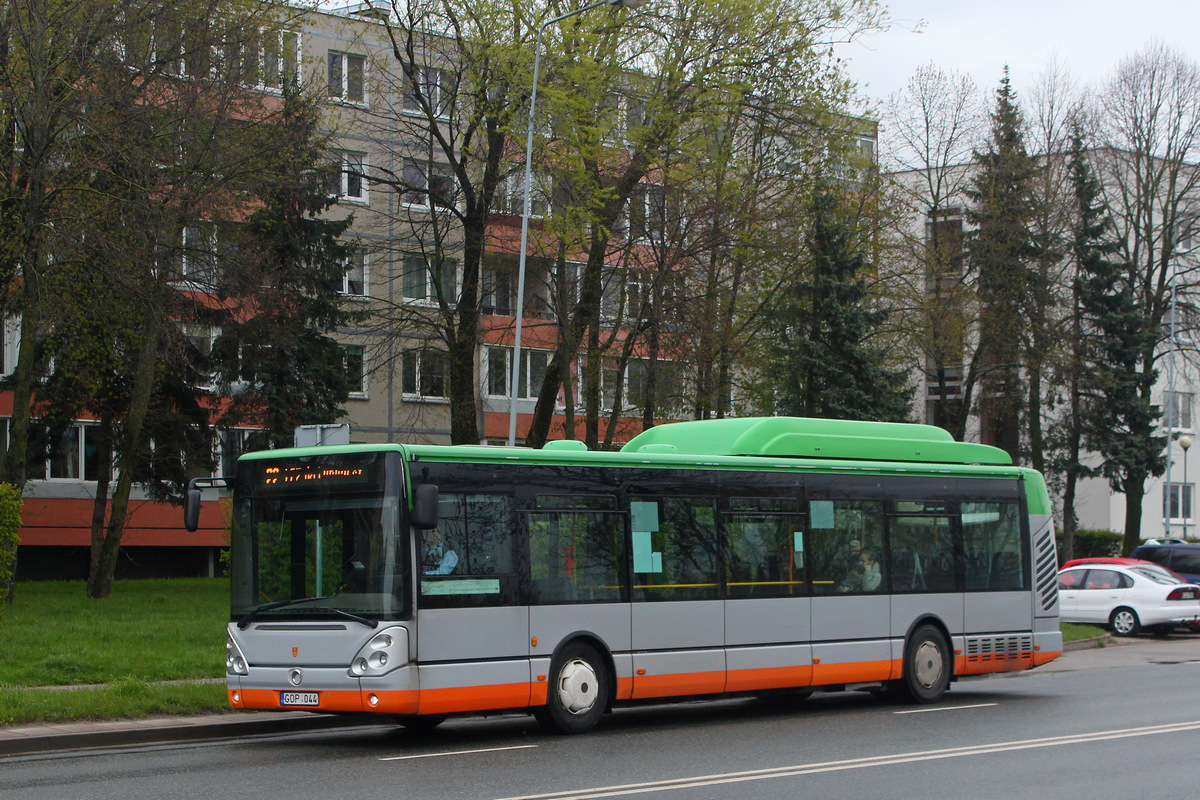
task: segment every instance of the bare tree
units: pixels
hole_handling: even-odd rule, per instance
[[[1195,164],[1200,144],[1200,66],[1162,44],[1157,42],[1122,60],[1099,99],[1102,147],[1095,161],[1122,248],[1118,255],[1125,262],[1146,330],[1157,332],[1157,345],[1147,345],[1141,359],[1141,373],[1153,376],[1168,348],[1164,333],[1171,306],[1172,282],[1185,301],[1196,291],[1192,271],[1182,269],[1178,241],[1192,230],[1200,205],[1200,173]],[[1162,465],[1152,457],[1125,465],[1123,483],[1126,499],[1124,542],[1127,551],[1139,540],[1145,479],[1162,473]],[[1153,381],[1145,381],[1142,397],[1146,409],[1144,430],[1131,432],[1151,438],[1158,413],[1151,396]]]
[[[930,422],[944,426],[960,440],[965,434],[976,377],[969,339],[975,291],[963,261],[966,194],[974,175],[973,152],[984,136],[986,113],[982,95],[968,75],[949,73],[931,64],[919,68],[904,89],[889,98],[884,123],[883,167],[896,174],[897,202],[908,211],[900,219],[925,221],[921,228],[900,228],[900,253],[893,259],[892,280],[909,313],[915,348],[921,357],[927,383],[936,400]]]

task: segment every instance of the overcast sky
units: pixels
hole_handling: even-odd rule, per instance
[[[1013,84],[1019,96],[1053,56],[1081,83],[1099,86],[1107,79],[1120,59],[1157,40],[1200,63],[1200,0],[948,0],[881,0],[895,23],[890,31],[871,35],[856,43],[839,48],[838,55],[848,62],[848,72],[868,100],[880,101],[903,87],[918,66],[932,62],[944,70],[968,73],[980,88],[989,93],[997,87],[1005,64],[1010,66]],[[912,31],[921,20],[925,23],[916,33]]]

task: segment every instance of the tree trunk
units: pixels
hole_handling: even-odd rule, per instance
[[[155,384],[159,355],[160,326],[162,322],[160,308],[149,309],[147,320],[143,329],[141,348],[138,355],[128,414],[123,432],[117,484],[113,495],[109,520],[96,562],[95,577],[89,577],[87,592],[89,597],[96,599],[107,598],[111,592],[117,558],[128,512],[129,497],[146,415]]]
[[[106,416],[98,427],[99,449],[97,455],[99,470],[97,481],[96,495],[93,501],[93,511],[91,523],[90,550],[88,581],[89,586],[96,582],[99,574],[100,559],[105,537],[105,522],[108,505],[108,492],[112,478],[113,436],[113,420]]]

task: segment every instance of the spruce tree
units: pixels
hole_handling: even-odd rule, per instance
[[[812,203],[812,228],[805,240],[810,262],[809,277],[786,288],[770,312],[771,335],[765,372],[777,413],[822,418],[909,421],[911,396],[905,371],[887,366],[887,351],[876,338],[889,313],[870,304],[866,261],[855,246],[853,226],[843,218],[842,201],[832,190],[817,192]]]
[[[976,274],[980,307],[978,357],[981,393],[980,410],[986,443],[995,444],[1008,452],[1016,464],[1020,460],[1020,429],[1023,398],[1021,375],[1023,327],[1031,300],[1037,295],[1037,272],[1034,267],[1039,251],[1033,240],[1032,227],[1036,214],[1034,183],[1037,161],[1026,152],[1023,133],[1023,118],[1006,70],[997,95],[988,150],[974,153],[980,169],[968,194],[974,205],[966,217],[977,228],[968,241],[969,260]]]
[[[213,345],[213,364],[220,388],[233,399],[218,423],[226,427],[246,423],[261,425],[268,440],[258,446],[290,445],[297,425],[332,423],[344,414],[342,406],[349,394],[346,351],[331,335],[360,316],[348,308],[340,292],[354,247],[340,238],[353,222],[352,218],[328,219],[320,215],[334,203],[327,189],[329,176],[313,166],[322,163],[326,143],[317,134],[318,106],[286,90],[283,111],[272,133],[283,137],[273,163],[261,173],[253,190],[263,203],[250,216],[237,240],[236,269],[227,271],[223,291],[235,302],[210,311],[223,332]]]
[[[1138,543],[1145,478],[1162,474],[1165,466],[1163,457],[1165,438],[1154,435],[1160,411],[1145,401],[1157,377],[1157,370],[1144,370],[1143,354],[1154,346],[1156,333],[1145,324],[1128,266],[1110,259],[1119,249],[1109,211],[1101,199],[1101,188],[1088,162],[1081,132],[1077,128],[1072,134],[1071,177],[1077,211],[1073,249],[1078,271],[1074,289],[1078,299],[1081,337],[1080,353],[1082,402],[1078,405],[1083,444],[1103,456],[1100,471],[1114,490],[1126,495],[1124,548],[1127,553]],[[1081,467],[1075,473],[1086,474]]]

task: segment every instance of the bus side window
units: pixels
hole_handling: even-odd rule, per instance
[[[968,589],[996,591],[1026,589],[1029,584],[1029,570],[1020,531],[1018,504],[1009,502],[962,503],[963,542],[967,560],[968,578]]]
[[[580,508],[539,511],[527,514],[533,602],[544,604],[598,601],[627,601],[627,592],[622,580],[624,557],[623,515],[610,511],[600,511]]]
[[[884,527],[883,502],[877,501],[811,500],[809,504],[812,541],[810,560],[812,592],[817,595],[874,593],[887,591],[887,570],[883,555],[883,533]]]
[[[803,542],[804,519],[796,512],[796,500],[782,498],[734,498],[731,502],[732,513],[723,515],[722,519],[729,545],[726,579],[728,597],[779,597],[808,594],[805,580]],[[785,513],[768,513],[777,510]]]
[[[718,598],[718,545],[715,498],[696,497],[640,498],[630,500],[635,594],[636,600],[689,600]]]

